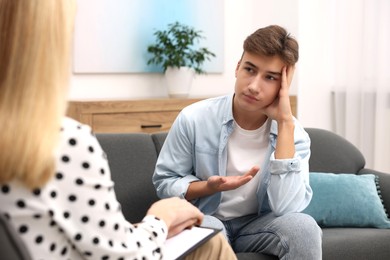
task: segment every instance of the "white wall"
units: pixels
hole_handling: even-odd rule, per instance
[[[234,88],[234,72],[236,64],[242,53],[242,44],[246,36],[258,28],[273,24],[278,24],[284,27],[294,36],[298,39],[300,46],[300,57],[290,93],[298,95],[298,118],[306,126],[331,129],[330,82],[327,71],[328,65],[327,54],[330,50],[324,49],[324,44],[328,39],[327,35],[323,35],[321,27],[326,26],[327,18],[318,17],[322,12],[321,1],[289,0],[275,0],[271,1],[259,0],[225,0],[225,56],[224,73],[218,74],[198,75],[195,79],[189,97],[207,97],[220,95],[232,92]],[[117,99],[129,99],[167,97],[164,78],[161,74],[73,74],[71,78],[70,100]]]
[[[332,21],[330,17],[325,17],[325,8],[329,8],[325,1],[313,0],[315,1],[298,0],[299,12],[298,11],[299,20],[299,30],[300,58],[298,74],[300,80],[298,90],[298,117],[301,123],[307,127],[315,127],[332,130],[331,102],[331,88],[333,80],[331,70],[331,41],[332,39],[325,33],[330,31],[327,28]]]
[[[281,0],[268,1],[260,0],[225,0],[225,10],[225,58],[224,73],[218,74],[198,75],[195,79],[190,93],[190,97],[207,97],[220,95],[232,92],[234,89],[234,71],[238,60],[241,56],[242,52],[242,44],[247,35],[248,35],[258,28],[271,24],[279,24],[283,26],[298,38],[298,0],[287,1]],[[167,93],[164,86],[165,83],[162,74],[73,74],[71,78],[70,100],[114,99],[129,99],[163,97],[167,97]],[[298,77],[297,74],[293,82],[292,91],[293,95],[297,93],[297,87]]]

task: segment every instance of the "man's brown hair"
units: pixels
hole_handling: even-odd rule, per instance
[[[247,37],[243,44],[244,52],[247,52],[259,55],[272,56],[276,55],[280,57],[287,65],[294,65],[298,61],[299,55],[299,50],[298,42],[283,28],[277,25],[271,25],[266,27],[258,29],[253,33]]]

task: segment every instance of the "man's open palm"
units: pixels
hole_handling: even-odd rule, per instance
[[[217,191],[222,191],[233,190],[247,183],[256,175],[259,170],[259,166],[253,166],[248,172],[241,176],[224,176],[226,177],[218,176],[212,176],[208,178],[207,182],[207,186],[211,189]]]

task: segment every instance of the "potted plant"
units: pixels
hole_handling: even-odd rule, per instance
[[[162,68],[166,78],[168,89],[168,94],[172,97],[186,97],[188,94],[195,74],[206,73],[202,68],[203,63],[216,55],[204,47],[195,48],[194,44],[199,42],[203,38],[202,31],[197,31],[192,27],[176,22],[173,23],[169,24],[167,30],[158,30],[153,33],[156,39],[155,44],[152,44],[147,47],[147,52],[153,55],[147,62],[148,65],[153,64],[162,66]]]

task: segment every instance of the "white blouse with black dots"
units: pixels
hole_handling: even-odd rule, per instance
[[[133,259],[162,259],[163,244],[167,236],[167,227],[164,222],[152,216],[145,217],[141,223],[135,226],[125,220],[113,189],[114,184],[111,179],[108,163],[104,152],[89,127],[69,118],[65,118],[61,132],[61,140],[59,148],[56,152],[57,167],[54,177],[42,188],[31,191],[16,181],[1,185],[0,198],[1,211],[10,221],[25,242],[34,259]]]

